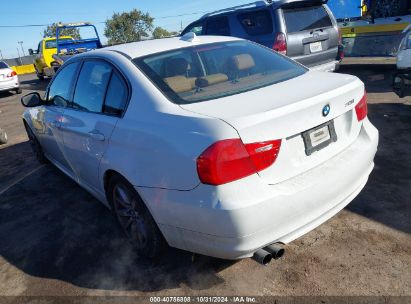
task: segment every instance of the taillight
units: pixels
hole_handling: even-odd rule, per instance
[[[338,47],[338,51],[337,60],[338,60],[342,61],[340,60],[344,59],[345,56],[344,49],[343,45],[339,45]]]
[[[287,47],[286,36],[284,33],[281,32],[277,33],[275,41],[272,49],[284,55],[286,55],[287,51]]]
[[[344,59],[345,56],[343,43],[342,38],[342,32],[340,28],[338,28],[338,33],[339,37],[338,44],[338,51],[337,60],[341,60]]]
[[[13,71],[8,74],[7,75],[8,79],[9,78],[16,76],[18,74],[14,71]]]
[[[364,94],[364,95],[357,105],[355,107],[357,117],[358,121],[361,121],[366,118],[368,110],[367,103],[367,96],[365,91]]]
[[[245,144],[239,139],[229,139],[215,142],[203,152],[197,159],[197,169],[199,177],[202,183],[213,185],[220,185],[240,179],[266,169],[274,163],[279,153],[281,144],[281,140],[277,140],[257,143]]]

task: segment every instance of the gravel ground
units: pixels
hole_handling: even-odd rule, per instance
[[[33,158],[21,120],[22,107],[18,96],[11,93],[0,93],[0,127],[7,129],[10,143],[0,148],[0,295],[40,296],[121,295],[210,295],[341,296],[411,296],[411,96],[400,100],[390,90],[391,72],[390,67],[366,68],[356,65],[345,65],[340,72],[356,74],[366,83],[369,99],[369,117],[380,131],[381,141],[375,162],[376,166],[365,189],[351,204],[334,218],[287,246],[284,258],[264,267],[249,259],[235,262],[220,260],[169,249],[161,260],[154,263],[136,257],[125,242],[113,217],[105,207],[51,165],[41,166]],[[43,91],[47,83],[37,81],[33,75],[21,76],[23,94],[32,90]]]

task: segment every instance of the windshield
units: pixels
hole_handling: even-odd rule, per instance
[[[267,48],[248,41],[235,41],[197,46],[165,52],[134,59],[133,61],[160,90],[172,101],[179,104],[193,103],[232,95],[274,84],[296,77],[305,73],[307,69]]]
[[[46,49],[50,49],[57,48],[57,45],[56,40],[50,40],[46,41],[45,47]],[[59,39],[59,44],[61,43],[70,42],[74,40],[70,38],[69,38],[62,38],[64,39]]]

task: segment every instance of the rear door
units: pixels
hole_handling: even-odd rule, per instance
[[[336,60],[338,55],[339,35],[337,24],[331,12],[326,5],[320,5],[302,6],[302,4],[297,2],[291,6],[283,6],[281,10],[282,15],[287,38],[287,55],[292,58],[309,67],[320,64]]]
[[[64,120],[61,126],[62,130],[66,156],[70,166],[75,173],[77,179],[88,186],[92,189],[98,191],[99,187],[99,167],[100,161],[106,150],[109,142],[110,137],[116,124],[124,109],[128,94],[127,86],[121,74],[110,64],[102,60],[86,60],[83,64],[78,79],[74,94],[72,106],[64,111]]]

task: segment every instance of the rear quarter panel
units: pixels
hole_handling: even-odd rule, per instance
[[[125,114],[118,122],[111,136],[109,146],[102,160],[100,172],[103,183],[105,171],[112,169],[118,172],[124,176],[129,182],[138,187],[149,187],[182,190],[191,190],[199,184],[199,180],[196,168],[196,159],[206,148],[218,139],[233,138],[238,138],[238,133],[230,126],[220,120],[189,112],[167,100],[163,94],[148,80],[132,62],[128,60],[127,67],[121,70],[126,71],[132,87],[132,96]]]

